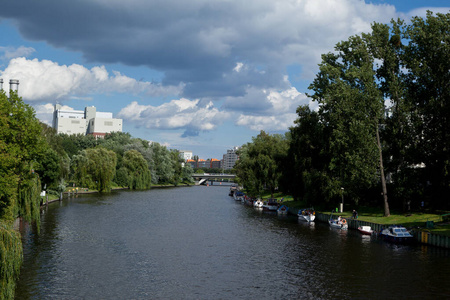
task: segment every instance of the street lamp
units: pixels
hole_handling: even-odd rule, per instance
[[[344,202],[344,197],[343,195],[344,189],[345,188],[341,187],[341,193],[342,201],[340,209],[341,214],[343,212]]]

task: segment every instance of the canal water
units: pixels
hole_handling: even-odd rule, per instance
[[[24,261],[16,291],[16,299],[333,299],[450,299],[450,252],[445,249],[422,246],[397,246],[370,237],[362,236],[354,230],[342,231],[332,229],[322,223],[308,225],[292,217],[280,217],[259,212],[234,201],[228,194],[228,188],[223,186],[194,186],[151,190],[139,192],[121,191],[106,195],[88,195],[49,205],[43,212],[40,236],[35,235],[29,228],[23,229]]]

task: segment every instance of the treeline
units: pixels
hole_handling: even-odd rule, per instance
[[[193,169],[188,165],[182,167],[183,160],[179,156],[179,152],[175,150],[170,150],[161,144],[132,137],[129,133],[116,132],[106,135],[104,139],[97,139],[91,135],[78,135],[56,134],[54,129],[43,124],[43,134],[49,146],[46,150],[45,158],[39,162],[36,170],[39,174],[44,185],[47,184],[48,189],[60,191],[68,184],[103,191],[108,191],[114,186],[127,187],[131,189],[148,189],[151,185],[170,184],[177,185],[182,182],[192,182]]]
[[[416,207],[423,201],[432,209],[449,209],[450,178],[450,14],[435,14],[428,12],[426,18],[414,17],[408,26],[403,20],[393,20],[390,25],[376,23],[372,24],[372,32],[354,36],[337,44],[334,51],[323,55],[320,70],[309,88],[312,93],[308,96],[319,105],[317,110],[312,110],[307,106],[298,107],[296,124],[284,135],[270,135],[262,132],[240,150],[240,159],[236,166],[236,171],[242,184],[256,197],[264,190],[273,191],[278,188],[312,205],[323,205],[333,208],[345,197],[345,202],[354,205],[382,205],[386,216],[390,215],[390,206],[405,210]]]

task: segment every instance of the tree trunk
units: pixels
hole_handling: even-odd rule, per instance
[[[377,122],[376,131],[376,135],[380,158],[380,171],[382,188],[382,192],[384,203],[384,216],[386,217],[390,216],[389,203],[388,205],[387,190],[385,177],[384,170],[383,161],[382,150],[379,133],[378,123]]]

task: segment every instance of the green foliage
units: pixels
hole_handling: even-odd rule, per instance
[[[260,195],[266,187],[272,194],[278,186],[281,175],[281,168],[282,162],[287,154],[288,144],[286,137],[279,135],[270,135],[262,131],[257,137],[254,137],[252,143],[248,143],[240,149],[239,154],[240,158],[237,162],[235,168],[237,171],[237,175],[240,181],[250,193],[256,196]]]
[[[36,166],[36,171],[40,176],[42,184],[47,184],[50,188],[56,185],[58,179],[62,178],[61,165],[62,165],[61,161],[64,157],[59,156],[55,150],[48,148]]]
[[[151,175],[148,166],[147,162],[144,158],[141,153],[136,150],[129,150],[125,152],[123,160],[123,168],[121,168],[120,176],[124,176],[127,182],[127,186],[131,189],[146,189],[150,188],[151,184]]]
[[[101,192],[109,192],[111,188],[112,181],[114,177],[116,169],[117,158],[115,153],[102,147],[98,147],[96,148],[92,148],[85,150],[88,165],[86,167],[87,173],[90,175],[91,183],[95,183],[94,188]]]
[[[34,110],[23,102],[16,92],[11,91],[8,99],[2,89],[0,93],[0,287],[0,294],[2,299],[13,299],[14,293],[15,281],[19,274],[22,257],[22,246],[19,233],[12,228],[12,222],[21,215],[26,221],[36,221],[39,229],[40,181],[33,169],[37,161],[46,151],[45,139],[41,136],[41,126],[34,114]]]
[[[19,276],[21,266],[23,258],[21,238],[19,232],[13,229],[11,225],[7,225],[0,221],[0,299],[14,299],[15,283]]]

